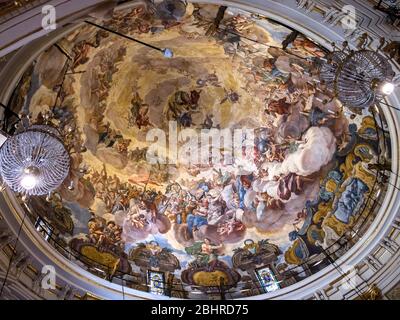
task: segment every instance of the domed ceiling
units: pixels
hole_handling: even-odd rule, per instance
[[[378,161],[379,137],[373,112],[346,109],[319,83],[314,58],[325,56],[324,50],[308,39],[284,26],[260,16],[228,8],[218,27],[218,6],[189,4],[184,11],[167,16],[167,9],[138,7],[118,11],[96,23],[157,47],[173,50],[173,58],[164,57],[161,52],[85,23],[38,56],[21,81],[13,107],[30,116],[34,123],[50,123],[58,128],[71,155],[71,172],[61,188],[46,198],[30,198],[27,204],[39,230],[51,231],[51,241],[61,253],[72,252],[78,263],[102,276],[124,276],[129,287],[165,294],[168,283],[176,283],[169,292],[176,297],[194,298],[193,288],[200,292],[222,286],[235,297],[255,295],[285,287],[326,266],[324,251],[342,247],[337,243],[364,220],[373,206],[366,201],[374,190],[375,174],[371,169]],[[221,140],[233,142],[218,146],[222,132],[227,135]],[[313,258],[316,263],[303,266]]]

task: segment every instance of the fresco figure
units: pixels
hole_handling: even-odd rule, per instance
[[[171,225],[169,220],[163,213],[159,213],[157,208],[154,205],[143,200],[135,199],[130,199],[129,210],[120,210],[115,213],[116,223],[123,228],[122,237],[126,243],[131,243],[147,238],[148,235],[152,234],[165,233],[170,229]]]
[[[193,213],[190,213],[187,217],[187,226],[189,233],[189,234],[193,236],[193,231],[197,231],[201,226],[206,225],[208,224],[207,217],[208,217],[209,207],[209,203],[208,199],[203,199],[199,207],[194,210],[193,209]]]
[[[195,265],[197,267],[205,266],[214,261],[215,264],[218,259],[218,255],[221,254],[221,249],[223,248],[223,244],[217,245],[212,244],[211,239],[206,238],[201,242],[197,242],[191,246],[184,249],[187,253],[196,257],[195,261],[192,262],[192,265]]]
[[[239,200],[239,207],[242,209],[246,208],[245,207],[245,202],[244,204],[246,192],[248,191],[251,186],[252,181],[253,179],[252,175],[246,176],[242,175],[244,176],[239,176],[236,181],[237,188],[238,192]]]
[[[337,203],[337,207],[333,213],[336,218],[342,222],[348,224],[351,217],[357,214],[358,208],[361,204],[365,194],[368,190],[368,186],[364,182],[357,178],[351,178],[346,182],[344,183],[345,189],[342,194]]]

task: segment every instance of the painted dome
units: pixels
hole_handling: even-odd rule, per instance
[[[59,128],[71,157],[71,171],[61,188],[47,197],[32,198],[25,204],[36,226],[57,249],[84,268],[106,279],[123,278],[127,287],[180,298],[195,298],[218,295],[223,291],[233,298],[252,296],[281,289],[297,282],[329,265],[329,258],[338,257],[354,243],[353,231],[361,232],[373,219],[371,198],[381,187],[376,176],[381,148],[390,142],[379,131],[376,121],[385,121],[373,109],[361,111],[344,106],[318,80],[316,59],[326,56],[326,50],[304,36],[274,21],[244,11],[210,5],[188,4],[184,12],[180,6],[175,11],[139,6],[116,11],[93,22],[109,29],[134,38],[159,49],[155,50],[85,22],[39,55],[20,82],[13,108],[31,116],[32,121],[38,124],[50,123]],[[162,49],[172,50],[173,56],[163,56]]]

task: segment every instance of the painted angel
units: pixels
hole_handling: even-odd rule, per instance
[[[158,208],[149,204],[144,201],[138,201],[131,198],[128,210],[120,210],[115,213],[115,222],[122,227],[122,239],[127,243],[132,243],[147,238],[148,235],[152,234],[165,233],[170,229],[171,225],[170,221],[165,215],[158,212]]]

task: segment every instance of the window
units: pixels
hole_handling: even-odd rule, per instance
[[[39,217],[38,217],[35,224],[35,229],[43,236],[46,241],[49,241],[53,231],[52,227],[47,224],[44,220]]]
[[[158,295],[164,295],[165,293],[165,278],[164,273],[150,270],[148,272],[148,282],[150,290],[150,293]]]
[[[265,292],[271,292],[279,289],[279,282],[277,281],[275,276],[272,271],[269,267],[263,267],[256,270],[257,277],[261,285],[261,286]]]

